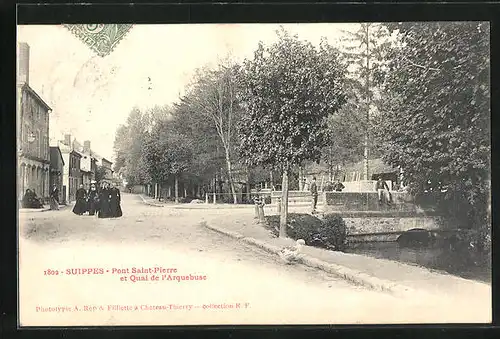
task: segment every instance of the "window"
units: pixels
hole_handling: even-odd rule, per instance
[[[41,150],[42,145],[42,141],[40,135],[40,131],[37,131],[36,134],[37,150],[36,156],[40,158],[41,158],[41,156],[42,148]]]

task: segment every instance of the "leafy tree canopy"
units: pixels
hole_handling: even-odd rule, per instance
[[[489,27],[487,23],[467,22],[453,22],[427,23],[411,23],[389,24],[388,28],[399,33],[400,44],[391,50],[385,84],[387,98],[379,123],[378,136],[383,142],[384,159],[389,163],[403,168],[406,180],[414,193],[419,194],[431,188],[438,190],[443,185],[448,185],[447,200],[454,202],[448,206],[453,207],[457,217],[471,224],[470,216],[479,214],[484,217],[489,193],[487,186],[490,168],[490,146]]]
[[[338,53],[324,39],[319,48],[315,48],[311,43],[300,41],[297,36],[291,36],[282,29],[278,34],[278,42],[267,47],[260,43],[254,55],[254,59],[245,61],[242,79],[243,89],[242,97],[247,113],[242,116],[239,132],[240,138],[240,153],[248,165],[261,165],[275,169],[289,171],[293,166],[298,165],[307,159],[319,161],[322,149],[325,145],[326,117],[336,112],[346,100],[342,90],[345,71],[345,67],[340,63]]]

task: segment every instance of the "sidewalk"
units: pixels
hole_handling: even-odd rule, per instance
[[[254,204],[237,204],[219,203],[213,204],[213,202],[206,203],[205,201],[201,203],[179,203],[177,204],[171,201],[163,201],[161,202],[156,199],[146,196],[142,194],[138,194],[144,203],[151,206],[160,207],[168,206],[169,208],[182,209],[244,209],[253,210],[255,208]],[[289,207],[290,210],[302,210],[306,212],[310,210],[310,203],[299,203],[295,204],[290,204]],[[265,206],[266,211],[271,212],[276,212],[277,206],[273,204],[270,204]],[[323,206],[318,206],[318,212],[323,212]]]
[[[454,298],[458,296],[465,296],[474,299],[491,300],[491,286],[487,284],[449,275],[445,272],[438,272],[425,268],[388,260],[359,255],[326,250],[305,245],[303,252],[303,261],[305,265],[321,269],[355,284],[376,290],[390,292],[400,295],[415,292],[422,292]],[[231,214],[206,216],[204,225],[213,230],[259,247],[271,253],[277,253],[282,247],[295,244],[292,239],[283,239],[274,237],[270,232],[255,222],[253,210],[249,210]]]
[[[19,208],[19,212],[22,213],[27,213],[42,212],[51,211],[50,207],[46,207],[37,209],[33,208]],[[73,205],[71,202],[70,204],[64,205],[59,205],[59,210],[64,210],[69,208],[73,206]]]
[[[138,194],[138,195],[143,202],[148,205],[158,207],[163,207],[165,204],[163,202],[159,202],[159,201],[153,198],[146,196],[142,194]]]

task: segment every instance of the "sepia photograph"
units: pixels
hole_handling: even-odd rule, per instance
[[[265,24],[74,24],[17,26],[17,116],[18,298],[20,327],[61,326],[306,325],[492,323],[491,250],[490,27],[489,22],[449,21],[445,22],[389,22]]]

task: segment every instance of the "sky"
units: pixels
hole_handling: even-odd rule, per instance
[[[66,28],[59,25],[30,25],[18,26],[18,42],[27,42],[30,47],[30,67],[29,84],[53,109],[50,118],[50,141],[62,140],[64,134],[70,134],[81,143],[85,140],[91,140],[91,149],[107,159],[114,159],[113,146],[116,129],[125,122],[131,110],[135,107],[145,110],[158,105],[166,105],[177,101],[197,68],[216,63],[218,59],[231,54],[236,61],[252,57],[259,41],[269,44],[276,40],[275,31],[281,26],[274,24],[171,24],[167,25],[134,25],[112,52],[101,58]],[[358,24],[287,24],[281,25],[290,32],[298,34],[299,38],[317,44],[324,35],[332,45],[337,44],[344,31],[357,29]]]

